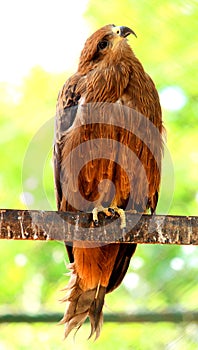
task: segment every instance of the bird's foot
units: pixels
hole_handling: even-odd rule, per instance
[[[120,222],[120,227],[122,231],[122,237],[125,238],[126,234],[126,217],[125,212],[123,209],[116,207],[118,206],[111,205],[111,206],[106,208],[102,206],[95,207],[92,211],[93,217],[93,221],[95,226],[98,226],[99,222],[98,217],[98,213],[100,212],[104,212],[106,216],[113,216],[117,213],[120,217],[121,223]]]
[[[125,232],[126,226],[126,218],[125,211],[123,209],[119,208],[116,206],[110,206],[108,209],[108,210],[111,214],[112,215],[114,216],[117,213],[120,217],[121,222],[120,227],[122,231],[124,230]]]
[[[109,211],[107,210],[110,208],[106,208],[102,206],[97,206],[99,207],[96,207],[92,210],[93,220],[95,226],[98,226],[99,222],[98,217],[98,213],[100,212],[104,212],[106,216],[110,216],[111,215]]]

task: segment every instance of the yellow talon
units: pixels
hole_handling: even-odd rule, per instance
[[[94,224],[97,226],[98,226],[98,212],[105,212],[105,214],[107,209],[102,206],[97,206],[99,207],[95,207],[92,211],[93,219]]]
[[[120,208],[116,208],[116,209],[117,210],[113,209],[119,214],[121,222],[120,227],[121,229],[125,229],[126,227],[126,216],[124,210]]]
[[[93,219],[94,223],[97,222],[98,222],[98,209],[96,206],[92,211]]]

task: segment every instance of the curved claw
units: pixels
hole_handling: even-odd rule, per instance
[[[98,220],[94,220],[94,224],[97,228],[99,225],[99,221]]]
[[[113,208],[109,207],[108,210],[112,215],[115,215],[115,210]]]

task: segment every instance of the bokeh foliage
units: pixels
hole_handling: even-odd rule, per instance
[[[169,213],[184,215],[197,215],[198,203],[198,125],[197,62],[198,58],[197,41],[198,1],[168,0],[164,1],[152,0],[98,1],[90,0],[85,15],[91,26],[90,32],[107,23],[126,25],[133,28],[138,35],[138,39],[131,38],[130,42],[135,52],[155,82],[159,92],[163,92],[168,87],[180,87],[186,103],[178,110],[163,109],[164,123],[167,130],[167,141],[174,165],[174,173],[175,190]],[[33,68],[23,83],[18,89],[7,83],[0,83],[0,141],[1,145],[0,202],[1,208],[25,208],[21,195],[24,191],[28,192],[30,200],[29,208],[42,209],[55,209],[51,160],[52,136],[40,137],[39,130],[53,127],[52,119],[54,115],[57,95],[60,88],[71,72],[65,72],[59,75],[49,74],[38,66]],[[107,297],[105,312],[148,310],[162,311],[167,308],[190,310],[197,309],[198,281],[198,249],[193,247],[140,246],[137,251],[125,280],[121,287]],[[23,242],[1,242],[0,264],[1,268],[0,297],[0,312],[14,311],[37,312],[44,310],[61,311],[65,307],[57,302],[62,295],[59,291],[66,283],[64,260],[65,252],[63,244],[58,242],[41,243]],[[0,349],[63,349],[75,346],[76,349],[142,349],[146,350],[165,349],[198,349],[198,326],[187,322],[181,325],[168,324],[104,325],[101,338],[94,344],[83,341],[89,333],[88,326],[85,326],[73,345],[71,337],[65,344],[61,342],[63,328],[52,325],[6,325],[1,328]],[[39,156],[46,145],[46,141],[49,145],[43,170],[42,184],[49,203],[44,205],[39,180],[35,176]],[[38,157],[29,162],[29,169],[24,168],[23,161],[36,134]]]

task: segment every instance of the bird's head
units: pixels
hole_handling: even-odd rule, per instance
[[[103,27],[98,30],[87,39],[84,46],[83,50],[82,50],[79,62],[78,71],[83,74],[86,74],[86,70],[93,69],[97,64],[105,59],[105,58],[114,56],[115,58],[119,52],[125,52],[122,50],[120,50],[124,45],[127,50],[129,48],[126,37],[131,34],[136,36],[135,32],[131,29],[127,27],[123,26],[115,26],[114,24],[110,24]]]

